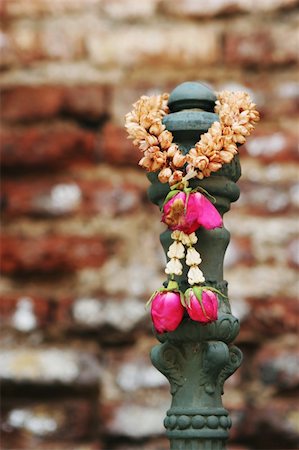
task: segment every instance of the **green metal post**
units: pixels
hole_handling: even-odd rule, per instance
[[[217,321],[205,326],[186,317],[175,331],[156,335],[161,344],[152,348],[151,357],[154,366],[168,378],[171,387],[172,401],[164,422],[171,450],[224,450],[231,422],[227,409],[223,408],[221,397],[225,380],[238,368],[242,360],[242,352],[231,344],[238,334],[239,322],[231,313],[229,300],[221,296],[219,300],[219,312]],[[170,113],[163,120],[167,129],[173,133],[175,142],[186,152],[198,141],[199,135],[207,131],[214,121],[218,120],[218,116],[213,113],[216,97],[212,91],[200,83],[188,82],[180,85],[172,91],[169,100]],[[224,227],[209,231],[201,228],[197,232],[198,242],[195,246],[201,255],[203,261],[201,267],[206,280],[205,284],[215,287],[227,297],[227,283],[223,278],[223,259],[231,235]],[[221,170],[202,180],[193,181],[193,187],[200,185],[216,198],[215,206],[222,215],[230,209],[230,203],[237,200],[239,196],[239,189],[236,184],[241,174],[239,161],[236,156],[231,163],[223,166]],[[150,173],[148,177],[152,184],[149,189],[149,196],[152,202],[160,206],[169,190],[168,184],[161,184],[155,173]],[[169,230],[161,234],[161,242],[166,253],[171,241]],[[188,287],[185,269],[179,281],[182,292]]]

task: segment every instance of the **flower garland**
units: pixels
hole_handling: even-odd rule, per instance
[[[217,294],[224,296],[214,288],[201,285],[206,281],[199,266],[202,261],[200,255],[193,246],[197,241],[196,230],[201,226],[209,230],[222,226],[222,218],[214,206],[199,190],[211,198],[207,192],[199,188],[192,190],[189,186],[189,180],[193,178],[203,179],[218,171],[225,164],[230,163],[238,151],[238,145],[244,144],[259,119],[259,114],[247,93],[223,91],[217,94],[214,111],[219,117],[219,121],[214,122],[207,132],[201,135],[199,140],[185,156],[173,140],[173,136],[162,123],[163,117],[169,113],[168,103],[169,93],[150,97],[142,96],[133,106],[133,110],[126,115],[126,128],[129,136],[144,155],[138,163],[149,172],[158,172],[159,182],[170,184],[170,191],[163,204],[162,220],[172,232],[171,237],[173,241],[167,252],[168,260],[165,271],[169,278],[168,286],[155,292],[150,299],[152,320],[158,333],[174,331],[181,322],[186,311],[191,319],[205,324],[217,320],[218,308]],[[175,277],[181,276],[183,272],[182,259],[189,268],[187,276],[190,287],[184,294],[180,291]]]
[[[183,176],[190,172],[196,177],[201,179],[220,169],[224,163],[229,163],[237,153],[237,144],[243,144],[254,128],[254,124],[259,120],[259,114],[247,93],[223,91],[217,94],[217,100],[215,104],[215,112],[219,117],[219,122],[214,122],[207,132],[201,135],[200,139],[186,156],[181,152],[178,145],[173,142],[173,136],[171,132],[167,131],[162,123],[162,118],[170,112],[167,103],[169,95],[165,94],[151,97],[143,96],[133,105],[134,110],[126,115],[126,128],[129,136],[133,141],[134,145],[138,146],[144,155],[138,163],[149,172],[159,172],[159,180],[163,183],[169,182],[171,186],[182,180]]]

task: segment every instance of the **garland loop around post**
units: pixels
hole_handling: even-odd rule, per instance
[[[180,150],[179,145],[173,142],[174,137],[162,122],[164,116],[169,113],[168,102],[169,94],[164,94],[150,97],[142,96],[133,106],[133,110],[126,115],[126,128],[129,136],[144,155],[138,163],[149,172],[158,172],[158,178],[161,183],[169,183],[170,189],[162,207],[162,220],[172,232],[172,241],[167,254],[169,260],[164,271],[168,276],[168,286],[155,292],[150,299],[152,320],[157,333],[173,331],[177,328],[186,312],[192,320],[205,324],[217,320],[219,296],[224,296],[221,292],[210,286],[204,286],[205,278],[199,266],[202,261],[200,255],[193,246],[197,241],[196,230],[200,227],[210,230],[222,226],[222,217],[209,199],[209,193],[199,188],[193,190],[188,186],[191,179],[202,179],[221,169],[224,164],[230,163],[238,152],[238,145],[244,144],[259,119],[259,114],[247,93],[223,91],[217,94],[214,111],[219,117],[219,121],[215,121],[206,133],[202,134],[198,142],[185,154]],[[176,278],[182,275],[183,270],[182,259],[189,268],[187,276],[189,287],[185,293],[180,292]]]

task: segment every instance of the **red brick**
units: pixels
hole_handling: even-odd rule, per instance
[[[43,16],[48,14],[51,15],[56,15],[58,10],[61,13],[69,13],[79,11],[85,11],[87,8],[90,9],[94,6],[97,6],[98,0],[84,0],[84,5],[81,1],[67,0],[53,0],[49,2],[49,0],[30,0],[30,3],[26,0],[2,0],[3,13],[7,17],[13,18],[24,17],[30,17],[28,18]]]
[[[83,30],[76,20],[69,20],[66,26],[65,20],[57,20],[41,21],[27,21],[17,20],[11,24],[7,24],[5,36],[11,40],[10,44],[6,49],[11,61],[11,67],[33,66],[35,62],[41,63],[45,61],[68,61],[81,59],[84,55],[83,34]]]
[[[34,62],[40,61],[43,56],[43,52],[41,36],[41,31],[36,23],[30,23],[30,25],[21,21],[11,26],[7,25],[3,34],[4,39],[9,43],[5,46],[6,60],[4,66],[4,68],[14,69],[23,65],[27,67]]]
[[[132,141],[127,139],[127,134],[123,127],[118,126],[111,123],[107,123],[103,128],[99,144],[99,155],[101,159],[109,163],[120,165],[132,165],[136,166],[141,158],[142,154],[132,143]]]
[[[25,338],[21,347],[18,344],[16,339],[10,334],[11,340],[2,341],[1,349],[0,376],[3,383],[9,383],[17,384],[23,387],[29,384],[32,388],[35,384],[40,387],[55,386],[62,385],[66,387],[86,387],[97,389],[99,381],[100,370],[100,366],[98,358],[98,346],[90,341],[81,342],[73,342],[69,339],[67,343],[61,344],[52,341],[52,344],[45,344]]]
[[[108,90],[102,86],[91,85],[89,86],[73,86],[67,87],[51,85],[43,86],[19,86],[5,89],[2,93],[2,118],[7,121],[14,122],[21,122],[53,118],[62,114],[88,121],[102,120],[102,116],[107,114],[108,96]]]
[[[246,238],[236,237],[232,237],[232,238],[226,251],[225,258],[225,267],[232,267],[236,265],[243,264],[247,266],[254,264],[254,256],[252,250],[250,239]]]
[[[41,330],[45,333],[72,331],[83,333],[97,330],[100,341],[106,343],[116,342],[120,339],[134,341],[141,331],[150,333],[151,327],[148,314],[144,307],[144,301],[134,298],[125,301],[123,297],[95,294],[91,296],[78,296],[73,292],[65,295],[60,293],[53,293],[42,284],[43,295],[40,295],[40,287],[33,287],[25,283],[23,287],[13,292],[3,293],[1,297],[0,312],[0,324],[7,329],[13,329],[23,332],[31,332],[37,329]],[[130,316],[127,314],[131,310]]]
[[[268,12],[279,9],[291,8],[297,5],[297,0],[281,0],[275,1],[261,0],[254,5],[254,10],[252,7],[252,3],[241,0],[225,0],[214,2],[199,2],[195,0],[181,0],[178,2],[174,2],[171,0],[162,0],[162,8],[168,14],[173,15],[201,18],[201,17],[210,18],[221,15],[230,15],[241,12],[254,14],[257,12],[264,11]]]
[[[241,196],[239,201],[236,206],[236,208],[252,215],[264,216],[281,214],[282,213],[288,213],[288,214],[296,212],[296,206],[292,204],[290,192],[290,186],[286,185],[275,185],[272,183],[260,183],[247,181],[241,179],[239,184],[241,191]]]
[[[84,399],[72,399],[65,398],[61,401],[54,401],[48,400],[23,403],[21,401],[12,403],[9,402],[3,405],[3,429],[5,430],[2,436],[3,443],[7,449],[15,449],[15,448],[27,450],[30,448],[44,449],[43,443],[49,446],[44,448],[53,449],[68,450],[71,448],[81,449],[80,445],[74,447],[70,447],[74,439],[77,442],[89,435],[93,434],[92,428],[95,418],[93,410],[92,403]],[[82,443],[82,449],[92,450],[100,447],[84,447]],[[56,446],[60,440],[60,447]]]
[[[150,24],[136,22],[120,27],[115,27],[113,33],[101,26],[97,29],[86,32],[84,38],[89,60],[95,65],[108,68],[115,67],[126,70],[141,69],[144,78],[154,78],[148,68],[154,68],[158,71],[170,67],[198,68],[199,65],[214,65],[221,57],[221,28],[216,24],[201,24],[200,28],[196,23],[181,22],[179,27],[176,23],[172,24],[157,21]]]
[[[263,299],[265,298],[247,300],[250,312],[250,313],[243,319],[239,339],[244,340],[248,339],[251,340],[261,340],[266,337],[272,336],[271,337],[283,335],[287,333],[296,333],[298,329],[299,313],[299,306],[296,299],[277,297],[278,298]]]
[[[280,126],[275,126],[275,127],[265,124],[261,124],[248,139],[245,145],[240,150],[240,154],[246,153],[251,156],[257,158],[261,161],[268,163],[270,162],[291,161],[298,161],[297,147],[298,141],[298,136],[296,133],[296,129],[293,130],[285,129]]]
[[[141,2],[129,0],[103,0],[101,5],[105,14],[112,19],[125,20],[127,19],[132,20],[132,18],[139,18],[144,20],[151,18],[155,14],[157,6],[160,2],[160,0],[144,0]]]
[[[242,433],[242,439],[250,440],[251,448],[267,448],[280,450],[281,449],[293,449],[298,448],[298,441],[299,437],[298,426],[298,402],[297,398],[291,397],[280,397],[272,398],[266,397],[259,405],[248,407]]]
[[[296,41],[296,26],[291,24],[286,25],[272,22],[270,26],[265,25],[258,31],[256,31],[256,23],[250,24],[245,24],[244,29],[226,32],[224,38],[224,52],[225,62],[229,64],[244,65],[254,65],[265,66],[270,65],[293,64],[298,62],[298,55]]]
[[[291,267],[299,268],[299,239],[294,239],[289,243],[288,248],[287,257],[288,255],[288,261]]]
[[[79,214],[88,215],[101,213],[103,215],[114,216],[135,211],[141,204],[142,197],[146,193],[141,191],[135,186],[129,184],[121,183],[114,184],[110,181],[94,180],[95,181],[78,179],[76,179],[76,175],[67,177],[64,176],[58,177],[32,179],[29,184],[27,180],[4,180],[2,184],[2,199],[4,218],[11,218],[21,215],[38,216],[61,216],[73,214]]]
[[[24,128],[19,128],[15,129],[7,127],[2,129],[1,136],[1,149],[2,163],[3,167],[16,167],[20,168],[41,167],[62,167],[74,160],[78,164],[83,161],[90,161],[93,159],[95,150],[95,138],[92,133],[81,129],[69,123],[58,123],[42,127],[33,126]]]
[[[66,114],[83,120],[84,121],[96,121],[100,120],[109,113],[109,91],[106,87],[94,85],[89,85],[87,86],[76,86],[65,88],[62,112]]]
[[[287,78],[278,79],[274,83],[269,77],[265,77],[264,72],[261,78],[263,79],[258,79],[258,82],[254,81],[251,86],[251,88],[255,93],[259,111],[260,111],[262,119],[269,119],[276,120],[282,117],[295,117],[299,112],[299,84],[297,80],[293,78],[291,73],[287,71]]]
[[[1,53],[0,65],[1,69],[6,69],[14,65],[17,61],[17,57],[14,50],[14,45],[11,36],[1,31],[0,30],[1,46],[0,55]],[[0,16],[1,14],[1,2],[0,4]]]
[[[107,257],[108,249],[101,238],[85,238],[77,236],[59,236],[53,235],[34,238],[26,238],[4,235],[2,239],[1,253],[2,271],[6,274],[35,272],[37,273],[68,272],[85,267],[99,267],[104,263]]]
[[[49,324],[51,322],[54,303],[50,298],[45,298],[41,296],[31,295],[32,294],[26,295],[24,292],[20,294],[2,294],[1,298],[2,297],[0,305],[0,321],[2,325],[7,326],[13,326],[15,325],[14,318],[16,314],[22,307],[22,302],[26,302],[31,306],[30,311],[35,322],[36,325],[30,327],[28,324],[28,330],[38,327],[42,327]],[[15,328],[20,329],[20,327],[15,326]],[[22,331],[25,331],[24,326]]]
[[[254,357],[254,364],[253,364],[255,376],[261,380],[265,386],[274,386],[277,390],[294,389],[299,386],[299,374],[298,370],[299,358],[299,350],[296,335],[293,336],[293,338],[289,335],[285,335],[285,339],[282,337],[274,341],[264,344]]]
[[[116,342],[120,339],[134,341],[141,331],[150,333],[150,323],[148,314],[144,307],[145,302],[133,297],[126,300],[120,295],[119,297],[106,295],[107,296],[93,296],[90,298],[83,297],[76,298],[71,304],[69,301],[69,308],[67,308],[67,302],[63,301],[63,307],[59,301],[58,305],[58,311],[59,317],[64,318],[66,325],[70,317],[69,327],[73,329],[90,330],[98,330],[101,341],[106,343]]]
[[[55,306],[53,313],[53,316],[57,325],[58,329],[69,330],[72,328],[74,329],[76,327],[72,327],[74,320],[72,316],[72,312],[75,299],[69,296],[61,297],[56,299]]]
[[[1,95],[2,111],[2,119],[10,121],[23,121],[38,120],[53,117],[58,114],[62,107],[63,103],[63,96],[64,92],[62,87],[54,86],[20,86],[2,91]]]

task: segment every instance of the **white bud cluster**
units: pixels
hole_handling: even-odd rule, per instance
[[[182,275],[183,266],[179,259],[184,259],[185,255],[185,249],[183,244],[178,240],[174,240],[174,241],[170,246],[167,255],[170,259],[167,264],[166,266],[165,273],[171,275]]]
[[[176,230],[172,232],[171,237],[174,241],[175,240],[182,242],[182,244],[186,246],[190,246],[196,244],[198,240],[196,235],[195,232],[188,234],[187,234],[182,231]]]
[[[180,260],[185,257],[185,247],[187,247],[186,259],[186,263],[190,268],[188,272],[188,283],[192,285],[204,282],[205,280],[203,273],[198,267],[202,260],[197,250],[192,246],[197,243],[197,237],[195,233],[187,234],[178,230],[172,231],[171,237],[174,242],[170,246],[167,255],[170,259],[166,266],[165,273],[171,275],[171,276],[176,275],[181,276],[183,270],[183,266]]]
[[[202,260],[199,253],[197,251],[194,247],[190,246],[187,250],[186,263],[190,268],[187,275],[188,277],[188,282],[191,286],[192,285],[204,282],[205,280],[203,273],[198,267]]]

